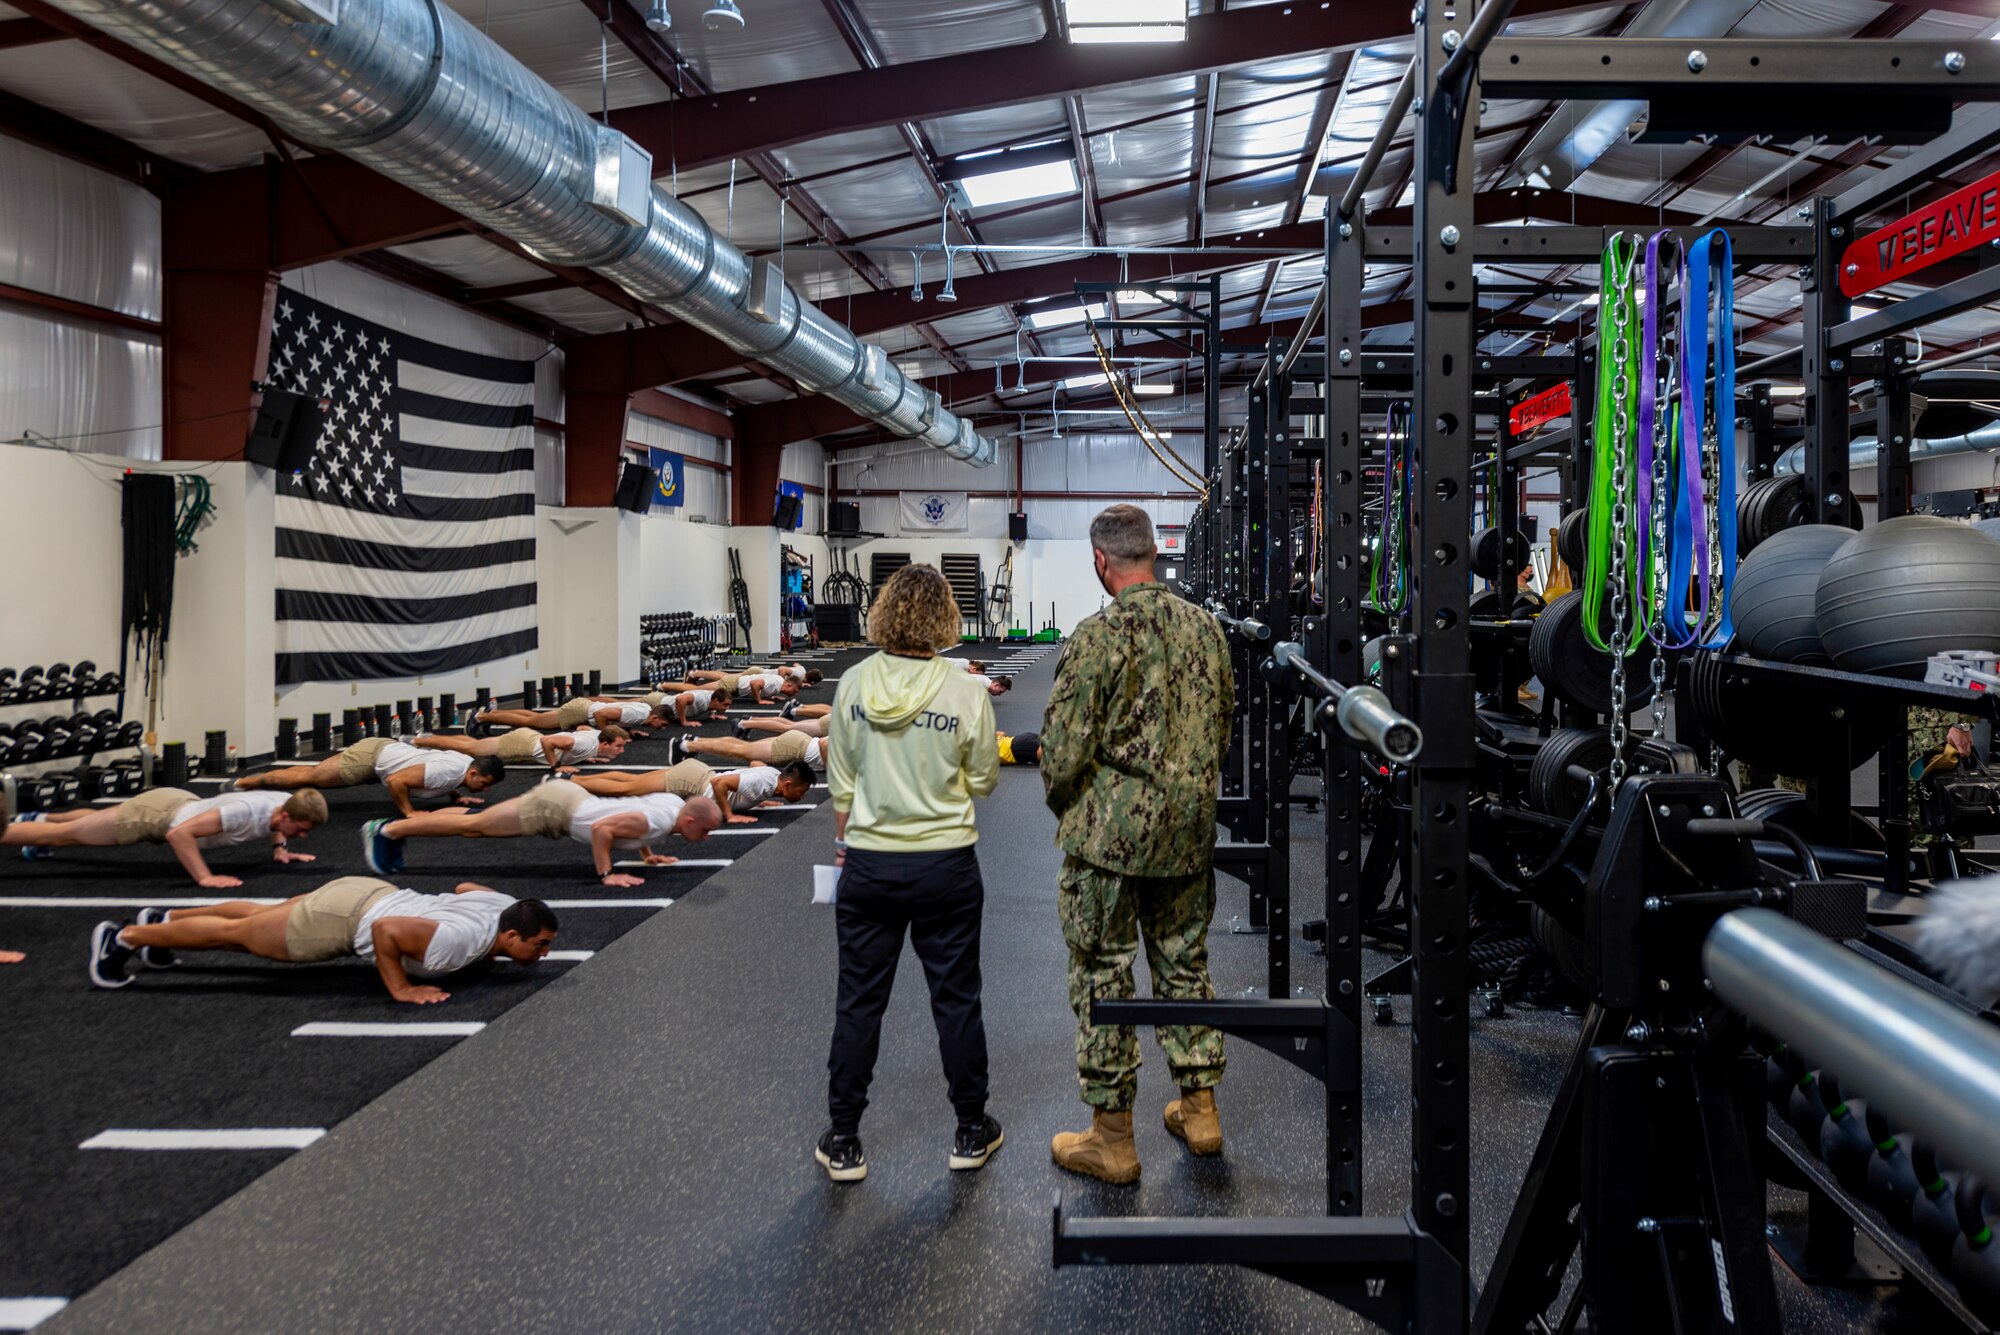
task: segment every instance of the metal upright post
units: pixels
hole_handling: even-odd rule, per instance
[[[1260,885],[1267,907],[1267,994],[1274,1000],[1290,999],[1290,887],[1289,883],[1290,775],[1288,708],[1279,703],[1273,683],[1264,670],[1267,652],[1257,647],[1252,652],[1250,715],[1252,734],[1251,763],[1253,790],[1263,796],[1264,855]],[[1290,401],[1291,373],[1281,368],[1288,348],[1285,339],[1272,339],[1268,352],[1274,372],[1267,382],[1265,448],[1261,457],[1251,459],[1254,526],[1262,531],[1252,534],[1257,610],[1252,614],[1265,624],[1281,629],[1289,626],[1291,569],[1289,503],[1292,444]]]
[[[1362,501],[1359,349],[1361,345],[1362,224],[1330,216],[1326,245],[1328,299],[1325,304],[1324,459],[1321,546],[1324,564],[1323,616],[1329,619],[1329,676],[1344,683],[1364,682],[1360,637]],[[1356,879],[1361,866],[1361,752],[1328,737],[1324,743],[1325,901],[1326,1002],[1358,1033],[1362,1001],[1361,906]],[[1328,1099],[1328,1211],[1333,1214],[1358,1213],[1362,1207],[1362,1128],[1359,1101]],[[1359,1088],[1358,1068],[1350,1077]]]
[[[1902,338],[1888,338],[1883,341],[1881,356],[1883,367],[1877,391],[1877,521],[1909,514],[1912,506],[1912,469],[1910,459],[1913,420],[1910,381],[1902,372],[1908,361],[1908,347]],[[1878,757],[1879,822],[1886,847],[1884,890],[1901,894],[1908,890],[1910,841],[1913,833],[1909,822],[1908,711],[1896,708],[1893,723]]]
[[[1804,467],[1811,514],[1818,523],[1845,524],[1851,487],[1848,471],[1849,426],[1847,352],[1827,350],[1827,332],[1848,319],[1851,305],[1839,286],[1838,264],[1844,245],[1845,228],[1835,220],[1835,201],[1819,196],[1808,206],[1817,238],[1813,258],[1801,283],[1804,320],[1802,363],[1805,413]]]
[[[1774,476],[1776,462],[1779,452],[1770,386],[1767,382],[1751,386],[1750,424],[1751,462],[1749,481],[1756,481]]]
[[[1476,66],[1465,64],[1460,79],[1441,87],[1436,76],[1463,36],[1443,4],[1416,7],[1417,88],[1423,98],[1416,133],[1414,229],[1416,243],[1414,371],[1419,470],[1411,539],[1414,586],[1414,717],[1427,742],[1413,769],[1410,920],[1412,960],[1412,1210],[1418,1227],[1443,1253],[1426,1285],[1421,1330],[1461,1330],[1466,1319],[1469,1243],[1469,1097],[1466,940],[1468,929],[1467,799],[1475,762],[1467,578],[1476,312],[1474,268],[1474,137],[1481,89]]]

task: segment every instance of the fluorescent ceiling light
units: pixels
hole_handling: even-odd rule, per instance
[[[1081,323],[1087,318],[1091,320],[1100,320],[1105,317],[1106,308],[1102,301],[1085,306],[1071,306],[1030,310],[1025,317],[1030,329],[1041,330]]]
[[[1176,390],[1173,384],[1166,382],[1142,383],[1131,385],[1131,392],[1137,396],[1163,396],[1175,394]]]
[[[1174,434],[1170,431],[1162,431],[1160,432],[1140,432],[1141,437],[1159,441],[1171,440]]]
[[[1119,290],[1115,293],[1116,299],[1122,303],[1160,303],[1168,301],[1169,297],[1142,290]]]
[[[1070,39],[1073,44],[1146,43],[1164,43],[1185,41],[1186,25],[1146,25],[1122,24],[1094,26],[1071,26]]]
[[[1066,159],[963,177],[958,181],[972,207],[980,208],[1076,193],[1080,189],[1074,160]]]
[[[1187,16],[1186,0],[1065,0],[1064,9],[1068,22],[1074,25],[1185,23]]]
[[[1103,372],[1063,379],[1060,383],[1060,387],[1065,390],[1072,390],[1097,386],[1107,383],[1108,377]]]
[[[1769,392],[1772,397],[1802,397],[1805,393],[1803,386],[1795,385],[1772,385]]]

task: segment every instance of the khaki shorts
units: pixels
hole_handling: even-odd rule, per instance
[[[497,756],[503,763],[510,764],[536,763],[543,758],[536,752],[543,735],[532,728],[522,727],[507,732],[498,739]]]
[[[735,696],[739,691],[741,680],[741,674],[726,674],[711,684],[712,689],[727,696]]]
[[[290,962],[305,963],[319,962],[355,954],[354,937],[367,910],[382,897],[396,892],[398,887],[389,882],[372,877],[350,876],[336,879],[308,894],[293,906],[286,920],[285,943]]]
[[[671,699],[667,693],[658,691],[645,693],[643,700],[651,708],[657,712]]]
[[[709,786],[713,770],[709,765],[696,759],[687,759],[665,770],[662,774],[664,792],[686,798],[709,795]]]
[[[197,799],[194,793],[179,789],[161,788],[122,803],[115,810],[115,827],[117,843],[122,846],[140,843],[164,843],[174,816],[182,806]]]
[[[793,730],[779,734],[772,739],[771,750],[771,764],[781,766],[794,761],[803,761],[807,759],[809,748],[816,739],[799,730]]]
[[[569,837],[572,813],[591,796],[588,792],[575,784],[560,779],[542,784],[520,799],[520,814],[523,834],[553,839]]]
[[[389,738],[370,738],[357,743],[343,750],[338,757],[338,778],[342,786],[356,786],[376,779],[376,762],[381,752],[389,743]]]
[[[575,728],[589,723],[592,710],[597,706],[597,702],[583,698],[568,700],[556,710],[558,726],[563,729]]]

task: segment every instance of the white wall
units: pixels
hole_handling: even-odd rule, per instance
[[[1097,583],[1087,538],[1067,539],[1033,538],[1018,546],[1004,539],[923,536],[879,538],[845,544],[850,554],[850,566],[867,582],[872,552],[907,552],[915,562],[937,565],[942,555],[972,553],[981,557],[983,577],[990,589],[998,575],[1006,552],[1013,551],[1013,602],[1015,623],[1031,631],[1052,620],[1067,636],[1077,623],[1108,601]]]
[[[737,530],[723,525],[684,522],[669,510],[655,511],[639,519],[640,613],[691,612],[706,616],[730,613],[728,551]]]
[[[524,675],[563,675],[600,670],[606,682],[636,681],[640,672],[638,619],[644,606],[642,549],[645,518],[612,508],[550,508],[538,509],[536,532],[541,644],[537,657],[550,666]]]
[[[752,653],[767,656],[777,651],[779,639],[780,532],[768,523],[763,525],[739,526],[729,529],[730,542],[738,551],[744,580],[748,588],[752,615],[750,638]]]

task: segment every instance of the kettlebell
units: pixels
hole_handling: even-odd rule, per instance
[[[1828,1111],[1818,1084],[1820,1073],[1816,1070],[1802,1071],[1796,1078],[1793,1089],[1788,1101],[1788,1121],[1808,1145],[1816,1145],[1819,1128]]]
[[[1833,1171],[1837,1179],[1851,1190],[1859,1190],[1866,1180],[1867,1166],[1875,1145],[1868,1135],[1865,1120],[1867,1109],[1864,1100],[1843,1100],[1836,1078],[1829,1072],[1822,1072],[1819,1082],[1823,1100],[1829,1105],[1827,1115],[1820,1124],[1817,1142],[1820,1157]]]
[[[1951,1273],[1961,1296],[1977,1315],[1990,1322],[2000,1310],[2000,1249],[1983,1209],[1984,1189],[1978,1177],[1968,1173],[1963,1176],[1957,1188],[1956,1199],[1959,1233],[1951,1248],[1949,1261]]]
[[[1912,1201],[1912,1228],[1923,1251],[1936,1265],[1948,1266],[1952,1248],[1960,1231],[1954,1195],[1958,1174],[1939,1172],[1934,1152],[1925,1142],[1917,1141],[1912,1144],[1910,1153],[1913,1170],[1921,1186],[1919,1193]]]
[[[1767,1055],[1766,1067],[1767,1102],[1774,1108],[1783,1109],[1788,1108],[1790,1094],[1797,1078],[1785,1061],[1789,1050],[1781,1044]]]
[[[1912,1138],[1906,1134],[1892,1134],[1886,1117],[1876,1106],[1870,1106],[1866,1113],[1866,1124],[1873,1146],[1866,1170],[1865,1194],[1899,1231],[1910,1231],[1912,1203],[1922,1190],[1911,1162],[1910,1151]]]

